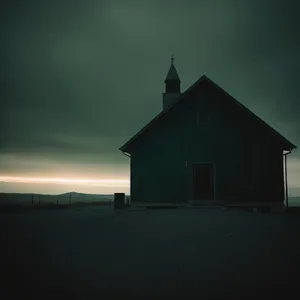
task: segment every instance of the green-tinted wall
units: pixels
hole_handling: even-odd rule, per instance
[[[228,101],[224,98],[224,94],[217,90],[210,88],[200,91],[196,90],[190,94],[189,98],[184,100],[171,110],[144,135],[135,142],[130,150],[131,156],[131,202],[183,202],[191,200],[191,162],[213,162],[215,169],[215,200],[226,201],[283,201],[284,194],[283,179],[283,166],[282,149],[271,138],[267,138],[261,130],[250,125],[247,115],[241,115],[239,110],[234,109],[234,105],[228,105]]]

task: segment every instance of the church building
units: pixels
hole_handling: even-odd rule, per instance
[[[287,187],[286,156],[297,147],[235,99],[205,75],[201,77],[185,91],[181,92],[181,82],[172,58],[170,67],[165,80],[165,91],[162,96],[162,111],[119,149],[130,158],[130,192],[132,204],[174,204],[203,203],[245,206],[274,206],[283,207],[284,201],[288,196]]]

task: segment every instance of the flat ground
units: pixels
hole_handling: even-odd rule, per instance
[[[189,209],[185,208],[138,211],[119,211],[115,212],[111,209],[98,207],[85,207],[65,210],[50,210],[0,215],[1,253],[0,259],[2,276],[0,293],[9,293],[12,299],[16,293],[24,293],[32,299],[51,299],[59,297],[63,299],[105,299],[167,296],[185,299],[192,298],[208,299],[217,295],[223,298],[230,295],[258,298],[258,295],[269,297],[273,294],[278,296],[278,292],[291,292],[299,283],[300,267],[300,215],[257,213],[242,211],[223,211],[219,209]],[[11,299],[7,295],[0,299]]]

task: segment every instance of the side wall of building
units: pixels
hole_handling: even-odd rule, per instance
[[[192,180],[191,167],[192,162],[212,162],[215,166],[215,200],[226,201],[283,201],[284,196],[282,151],[279,145],[259,128],[253,128],[247,116],[241,115],[239,109],[230,106],[220,91],[207,87],[202,87],[202,91],[196,89],[186,99],[171,110],[142,137],[133,146],[131,152],[131,202],[185,202],[191,199]]]

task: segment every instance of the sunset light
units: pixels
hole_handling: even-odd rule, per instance
[[[129,180],[125,179],[83,179],[61,178],[53,178],[31,177],[24,177],[4,176],[0,176],[0,181],[4,182],[15,183],[30,183],[37,184],[41,183],[45,184],[49,183],[50,184],[68,184],[83,185],[87,185],[113,187],[111,186],[125,187],[129,186]]]

